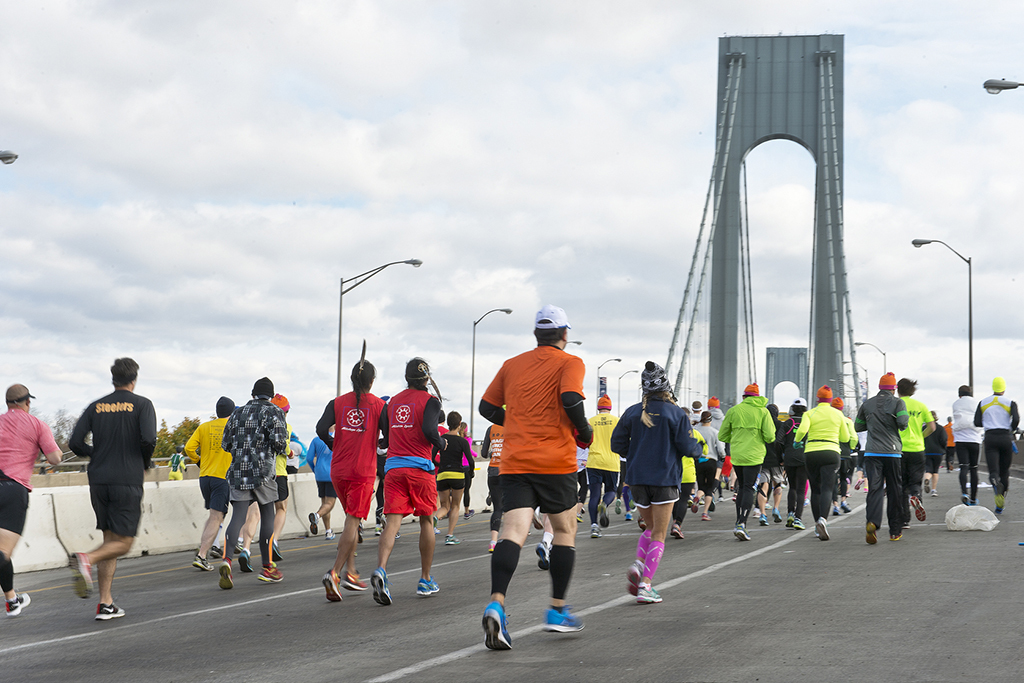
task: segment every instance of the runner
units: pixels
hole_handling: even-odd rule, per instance
[[[832,502],[836,475],[840,462],[840,443],[850,441],[847,424],[843,414],[831,406],[832,389],[826,385],[817,390],[817,406],[805,413],[794,438],[798,442],[805,442],[805,458],[811,489],[811,511],[816,521],[815,528],[819,541],[830,541],[827,522]]]
[[[0,584],[5,600],[5,612],[8,617],[17,617],[32,602],[28,593],[17,594],[14,589],[14,571],[12,554],[23,532],[28,509],[33,467],[41,451],[52,466],[60,465],[62,455],[48,426],[30,413],[32,396],[25,385],[15,384],[7,388],[5,397],[7,412],[0,416]]]
[[[285,415],[288,438],[288,443],[284,453],[278,455],[275,461],[275,480],[278,492],[278,496],[274,506],[274,531],[271,548],[274,562],[278,562],[283,559],[279,550],[277,540],[282,532],[287,519],[287,512],[289,492],[288,479],[288,460],[292,457],[291,445],[295,440],[294,433],[291,425],[287,423],[287,416],[290,410],[290,403],[284,395],[277,393],[271,399],[271,403],[281,409]]]
[[[331,487],[341,499],[346,518],[338,543],[334,566],[322,578],[328,601],[337,602],[342,600],[339,586],[354,591],[367,591],[368,585],[361,580],[355,564],[355,549],[359,539],[358,534],[362,520],[369,515],[376,470],[378,436],[385,418],[386,405],[383,400],[370,393],[376,377],[376,369],[365,357],[365,344],[360,362],[354,365],[350,375],[353,391],[336,398],[328,403],[316,426],[317,435],[332,452],[330,469]]]
[[[665,549],[665,539],[672,516],[673,504],[681,498],[677,484],[682,478],[682,460],[698,457],[702,450],[693,436],[689,415],[676,405],[665,370],[650,360],[641,374],[643,401],[627,408],[613,434],[610,446],[614,451],[625,456],[627,463],[626,476],[641,517],[645,520],[647,528],[641,535],[637,545],[636,558],[627,572],[629,594],[635,595],[639,604],[662,603],[661,595],[651,585]]]
[[[442,451],[445,444],[438,429],[441,406],[440,400],[426,391],[428,382],[440,393],[431,377],[429,365],[421,358],[413,358],[406,364],[405,375],[408,388],[392,397],[382,418],[381,429],[388,452],[385,467],[385,527],[378,544],[378,567],[370,577],[376,603],[386,606],[392,604],[391,585],[385,570],[403,517],[412,513],[420,519],[419,547],[421,562],[421,575],[417,585],[417,595],[427,598],[440,590],[430,573],[434,551],[434,515],[437,509],[438,494],[435,478],[434,456]]]
[[[582,630],[583,624],[564,603],[575,560],[576,507],[576,446],[589,448],[594,436],[584,411],[583,379],[586,371],[581,358],[564,352],[570,327],[564,310],[548,304],[536,314],[534,333],[538,347],[506,361],[482,397],[479,408],[481,416],[506,428],[501,465],[501,482],[504,513],[500,535],[491,559],[491,600],[484,612],[485,645],[490,649],[512,649],[504,607],[507,591],[533,520],[535,506],[548,515],[553,527],[553,545],[549,555],[552,597],[543,628],[548,631],[571,632]]]
[[[601,538],[600,527],[609,527],[608,507],[615,499],[621,465],[619,455],[612,451],[610,443],[612,434],[620,419],[611,413],[612,401],[608,395],[604,393],[598,400],[598,414],[588,420],[595,438],[589,448],[587,459],[586,473],[590,496],[589,513],[591,524],[591,538]]]
[[[103,533],[103,543],[90,553],[75,552],[71,560],[75,592],[83,599],[92,593],[94,570],[98,570],[99,598],[96,614],[96,620],[107,620],[124,616],[125,611],[113,603],[111,588],[118,558],[128,553],[134,542],[141,516],[144,472],[150,466],[157,435],[155,410],[151,401],[134,393],[139,366],[132,358],[118,358],[111,367],[114,392],[90,404],[79,418],[68,445],[77,456],[89,458],[88,473],[91,500],[98,527]],[[91,432],[91,445],[86,439]]]
[[[310,441],[307,457],[307,463],[313,469],[320,505],[316,511],[309,513],[309,531],[312,536],[318,535],[321,524],[325,530],[325,540],[333,540],[335,536],[331,524],[331,513],[337,503],[337,494],[331,480],[331,473],[333,456],[332,448],[318,435]],[[328,436],[333,439],[335,435],[335,429],[328,429]],[[329,406],[333,411],[333,400]],[[333,414],[330,418],[333,426]]]
[[[1005,497],[1009,487],[1009,469],[1012,462],[1014,448],[1013,433],[1017,430],[1020,418],[1016,402],[1005,397],[1006,381],[1001,377],[995,377],[992,382],[993,394],[979,403],[975,413],[974,425],[984,429],[984,447],[989,477],[994,490],[995,513],[1001,514],[1005,506]]]
[[[917,519],[922,522],[926,520],[926,512],[921,501],[922,486],[925,470],[925,439],[936,430],[936,424],[925,404],[912,397],[916,392],[917,382],[906,378],[901,378],[897,385],[899,396],[904,402],[908,415],[908,425],[899,432],[903,450],[901,467],[903,491],[902,504],[904,528],[909,527],[911,506]]]
[[[789,408],[789,418],[783,423],[785,435],[785,440],[783,450],[784,456],[783,461],[789,487],[787,499],[787,518],[786,527],[796,530],[801,530],[805,529],[802,519],[805,500],[804,492],[808,484],[808,475],[804,450],[804,444],[794,439],[796,432],[800,425],[807,408],[806,400],[799,396]]]
[[[487,485],[492,508],[492,513],[490,519],[490,538],[488,551],[493,552],[498,539],[502,515],[502,493],[500,485],[500,465],[504,439],[504,429],[501,425],[493,424],[486,431],[481,451],[488,457]]]
[[[952,472],[954,468],[952,464],[955,456],[955,439],[953,433],[953,420],[952,416],[948,416],[944,429],[947,435],[947,439],[945,455],[945,463],[948,472]]]
[[[442,435],[445,445],[440,454],[437,478],[437,488],[439,496],[439,506],[436,517],[440,520],[447,517],[448,529],[444,545],[457,545],[462,542],[454,536],[454,531],[459,515],[460,504],[463,498],[464,488],[467,485],[465,459],[472,459],[472,454],[463,433],[461,413],[450,411],[447,416],[448,431]]]
[[[830,405],[842,413],[847,426],[847,430],[850,437],[849,442],[840,442],[840,466],[838,474],[838,480],[834,497],[833,515],[838,516],[852,511],[847,502],[850,483],[855,471],[854,458],[855,454],[859,447],[859,439],[852,419],[843,413],[844,403],[842,397],[834,397]]]
[[[695,513],[699,510],[698,494],[696,493],[697,477],[695,458],[691,457],[682,457],[682,465],[681,482],[679,486],[679,497],[672,507],[672,525],[670,533],[673,538],[683,540],[684,536],[681,526],[688,511]],[[692,437],[697,441],[697,457],[706,458],[709,452],[708,445],[703,436],[697,431],[691,428]],[[688,408],[682,407],[681,409],[692,426],[692,421]],[[649,520],[645,520],[641,514],[641,520],[645,522],[645,527],[650,528]]]
[[[765,445],[775,441],[775,429],[771,415],[766,408],[767,400],[759,395],[759,386],[755,383],[745,387],[742,401],[727,412],[719,432],[719,440],[730,445],[732,464],[736,479],[736,523],[733,534],[741,541],[751,540],[745,526],[754,504],[757,480],[766,450]]]
[[[469,455],[464,457],[465,482],[465,486],[463,490],[463,502],[464,518],[468,519],[475,515],[475,510],[470,508],[470,500],[472,482],[475,476],[475,471],[477,454],[473,449],[472,439],[469,433],[469,425],[464,422],[460,425],[463,437],[466,441],[469,447]]]
[[[926,460],[925,493],[930,493],[932,497],[938,497],[938,475],[945,457],[948,435],[945,429],[936,428],[925,440],[925,456]],[[937,414],[931,410],[932,419],[937,423]]]
[[[288,450],[288,429],[283,411],[271,402],[275,387],[269,378],[264,377],[254,383],[251,400],[231,414],[225,423],[221,447],[233,456],[227,474],[232,512],[226,536],[228,540],[237,538],[252,502],[256,502],[260,511],[260,525],[259,544],[263,569],[258,578],[263,582],[278,583],[284,578],[272,560],[271,547],[274,529],[274,505],[278,496],[275,466],[277,456]],[[229,541],[225,546],[224,558],[219,568],[219,587],[230,590],[233,586],[231,567],[233,544]]]
[[[902,539],[903,516],[901,507],[902,491],[901,461],[902,443],[900,437],[901,430],[905,429],[909,421],[905,403],[893,394],[896,388],[896,379],[893,373],[886,373],[879,381],[879,392],[860,405],[855,422],[855,428],[861,432],[868,432],[864,453],[864,467],[868,482],[866,517],[866,542],[874,545],[877,541],[877,531],[881,525],[883,496],[887,502],[887,514],[891,541],[898,541]]]
[[[778,407],[770,403],[767,408],[772,417],[772,423],[776,432],[775,440],[766,446],[766,453],[759,477],[757,491],[757,505],[760,526],[769,526],[766,511],[770,495],[772,502],[772,515],[774,523],[781,523],[782,519],[779,507],[781,502],[782,488],[785,483],[785,472],[783,464],[785,433],[782,422],[780,422]]]
[[[963,384],[958,391],[959,398],[952,404],[953,420],[953,432],[957,458],[959,465],[959,479],[962,503],[966,505],[976,505],[979,484],[978,473],[978,465],[983,434],[983,430],[973,424],[978,402],[972,397],[972,387]],[[971,482],[968,490],[968,478]]]
[[[717,482],[720,465],[720,459],[724,457],[724,449],[718,438],[718,431],[712,425],[712,417],[710,411],[701,412],[700,422],[695,431],[703,437],[708,447],[708,453],[701,456],[696,464],[697,485],[699,502],[704,506],[701,517],[701,521],[711,521],[710,512],[714,510],[714,494]]]
[[[215,407],[217,418],[201,424],[190,437],[184,447],[185,454],[200,467],[199,487],[209,516],[202,532],[199,549],[192,565],[202,571],[213,571],[214,567],[210,564],[208,556],[218,537],[228,510],[230,489],[225,478],[232,456],[221,448],[224,428],[228,418],[235,408],[233,400],[223,395],[218,400]],[[218,555],[223,556],[222,550]]]

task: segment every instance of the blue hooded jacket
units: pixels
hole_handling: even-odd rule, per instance
[[[631,405],[622,415],[611,437],[611,449],[626,459],[625,483],[631,486],[641,485],[654,486],[679,486],[682,476],[682,457],[701,457],[701,447],[692,434],[690,420],[681,408],[669,402],[649,398],[647,412],[654,423],[653,427],[644,426],[641,418],[643,410],[642,404]]]

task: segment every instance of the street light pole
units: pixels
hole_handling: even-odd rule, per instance
[[[604,365],[610,362],[621,362],[621,358],[612,358],[603,362],[598,366],[597,375],[598,386],[597,395],[598,400],[601,397],[600,384],[601,374],[600,376],[601,369]]]
[[[969,304],[968,308],[969,326],[968,330],[969,342],[969,384],[973,390],[974,386],[973,361],[973,298],[972,275],[972,259],[969,257],[965,257],[943,241],[939,240],[914,239],[912,242],[913,246],[917,248],[932,243],[940,243],[964,261],[968,267],[968,284]],[[1017,83],[1012,87],[1017,87]]]
[[[883,374],[887,374],[887,360],[886,353],[874,344],[869,342],[855,342],[854,345],[857,346],[863,346],[865,345],[870,346],[878,351],[883,357]]]
[[[407,264],[417,268],[422,265],[422,261],[418,259],[411,259],[407,260],[391,262],[365,272],[349,279],[340,278],[339,313],[338,351],[337,370],[337,396],[341,396],[342,390],[342,337],[343,303],[344,294],[350,291],[389,266],[400,264]],[[350,284],[346,288],[346,283]]]
[[[472,360],[471,363],[471,397],[469,407],[470,420],[469,425],[469,437],[471,442],[473,439],[473,430],[475,410],[474,406],[475,394],[474,396],[475,380],[475,348],[476,328],[478,323],[489,314],[500,311],[506,314],[511,314],[513,309],[507,308],[499,308],[490,310],[473,322]]]
[[[639,373],[639,370],[634,369],[626,372],[619,376],[618,381],[618,394],[617,399],[619,408],[618,410],[618,414],[620,417],[622,413],[621,398],[621,380],[625,375],[633,373]]]

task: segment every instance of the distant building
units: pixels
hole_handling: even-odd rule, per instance
[[[804,347],[769,347],[766,351],[767,360],[766,365],[766,385],[765,394],[770,404],[774,402],[774,389],[780,382],[789,381],[798,386],[802,396],[808,396],[808,376],[809,372],[808,357],[808,349]]]

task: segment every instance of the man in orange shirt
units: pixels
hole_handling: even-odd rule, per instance
[[[552,597],[543,628],[548,631],[573,632],[583,629],[583,623],[570,613],[564,602],[575,559],[577,487],[576,446],[588,448],[594,436],[584,411],[583,379],[586,371],[582,360],[564,351],[570,326],[563,309],[548,304],[537,313],[534,332],[538,347],[506,361],[482,397],[479,408],[481,416],[504,427],[504,442],[500,466],[503,518],[499,539],[493,551],[491,565],[492,595],[483,617],[486,647],[498,650],[512,649],[504,608],[505,596],[532,522],[535,508],[548,515],[554,534],[550,557]]]
[[[955,456],[955,439],[953,433],[953,418],[949,415],[947,418],[947,422],[944,426],[947,435],[946,450],[946,456],[945,460],[947,471],[952,472],[953,470],[953,460]]]

